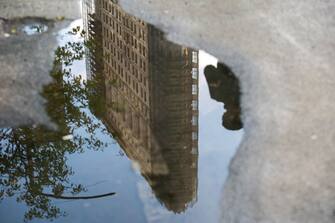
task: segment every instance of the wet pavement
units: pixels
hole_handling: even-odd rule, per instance
[[[89,5],[84,4],[83,18],[72,23],[69,27],[58,32],[57,39],[59,46],[55,52],[55,57],[50,75],[52,82],[44,87],[42,95],[49,119],[58,127],[57,131],[39,125],[0,129],[0,217],[2,222],[152,222],[219,222],[221,211],[220,205],[222,188],[228,175],[228,167],[244,134],[240,117],[239,98],[240,90],[237,80],[231,71],[207,53],[172,43],[165,39],[163,33],[153,26],[127,14],[117,4]],[[25,34],[34,36],[47,29],[39,23],[20,29]]]

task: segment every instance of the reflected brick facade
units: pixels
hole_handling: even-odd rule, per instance
[[[114,135],[129,158],[138,163],[142,174],[147,180],[156,196],[168,209],[177,212],[184,211],[190,203],[196,202],[197,194],[198,126],[198,52],[172,43],[164,39],[163,33],[152,26],[124,12],[113,0],[101,0],[99,11],[101,23],[103,60],[106,94],[106,111],[104,119],[105,124]]]

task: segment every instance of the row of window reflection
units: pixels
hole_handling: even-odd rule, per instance
[[[132,32],[131,36],[138,36],[138,38],[143,40],[144,42],[146,38],[146,36],[144,31],[141,27],[145,26],[145,23],[141,20],[135,18],[131,16],[124,15],[121,11],[122,10],[118,10],[118,6],[113,3],[111,3],[111,4],[106,1],[104,1],[104,8],[106,13],[103,13],[103,21],[113,27],[113,29],[117,28],[118,33],[122,34],[122,28],[126,27],[126,28]],[[109,16],[112,15],[112,17]]]
[[[133,110],[134,108],[127,107],[125,102],[123,96],[121,96],[120,92],[115,92],[114,90],[112,97],[114,99],[118,98],[115,102],[119,104],[118,107],[122,108],[120,109],[112,109],[115,111],[123,117],[122,122],[122,123],[119,122],[117,118],[113,117],[113,114],[110,114],[112,119],[119,125],[121,124],[125,127],[127,127],[133,130],[135,129],[136,130],[137,129],[138,131],[135,131],[136,136],[140,138],[141,134],[139,130],[141,128],[145,128],[145,123],[144,119],[141,119],[137,110],[137,109]],[[198,124],[198,117],[197,115],[193,115],[191,120],[192,126],[197,126]],[[196,129],[193,129],[192,134],[192,140],[195,141],[198,139],[198,134]],[[144,121],[142,124],[140,120]]]
[[[138,67],[144,72],[146,72],[147,68],[147,63],[145,60],[145,58],[143,58],[137,55],[136,53],[132,52],[131,57],[132,58],[124,58],[123,54],[114,47],[113,46],[113,45],[108,43],[108,41],[104,41],[104,47],[105,45],[104,51],[106,52],[108,49],[109,53],[105,53],[105,57],[106,57],[109,62],[112,63],[113,58],[117,58],[119,64],[124,64],[124,67],[126,67],[128,71],[132,71],[134,74],[134,70],[136,70],[136,72],[138,72],[136,67]]]
[[[148,100],[147,98],[147,94],[145,89],[146,83],[146,79],[144,82],[144,87],[141,86],[138,81],[137,81],[133,78],[130,77],[130,75],[128,75],[128,72],[123,73],[123,68],[118,65],[118,70],[116,70],[108,66],[109,67],[109,71],[107,71],[112,80],[119,80],[118,87],[122,90],[130,94],[130,90],[129,92],[128,88],[131,88],[146,104]],[[120,78],[121,76],[121,80]]]
[[[124,44],[121,38],[117,37],[115,37],[115,35],[112,30],[110,33],[109,30],[104,27],[103,26],[104,43],[104,47],[108,49],[113,52],[114,56],[116,56],[116,50],[119,58],[120,57],[121,62],[123,62],[125,54],[126,58],[136,64],[139,64],[141,68],[145,71],[146,69],[146,64],[144,60],[144,59],[146,55],[146,47],[139,43],[137,46],[137,41],[136,39],[134,40],[135,44],[135,49],[131,49],[127,43]],[[117,52],[117,48],[121,50]],[[113,41],[108,41],[108,40],[112,40]]]
[[[197,80],[198,76],[198,68],[194,68],[196,67],[192,68],[192,78],[196,80]]]
[[[108,91],[110,95],[111,100],[114,101],[114,106],[113,110],[115,110],[119,112],[124,112],[123,106],[119,106],[119,105],[130,104],[141,114],[145,117],[149,116],[148,105],[144,104],[141,100],[138,100],[138,98],[128,86],[121,83],[119,87],[111,86],[113,85],[108,85]],[[118,97],[122,96],[123,98],[121,99]],[[126,104],[125,100],[129,101]]]
[[[136,137],[137,138],[131,139],[127,139],[128,144],[129,143],[133,143],[139,139],[141,139],[142,143],[147,146],[148,146],[148,126],[144,123],[146,123],[144,119],[139,116],[138,113],[134,113],[132,109],[123,104],[121,107],[123,107],[124,111],[120,112],[110,112],[109,115],[110,120],[111,120],[121,129],[123,129],[123,131],[127,129],[131,129],[131,135],[128,134],[124,134],[124,136],[132,137]],[[121,114],[121,120],[119,117]]]
[[[144,123],[146,123],[136,112],[132,111],[132,109],[125,106],[124,111],[120,113],[116,113],[112,112],[109,115],[111,120],[117,124],[117,126],[121,127],[121,129],[125,129],[129,128],[133,130],[134,131],[131,131],[137,139],[141,139],[141,140],[144,145],[148,145],[148,126]],[[192,130],[192,140],[197,142],[198,138],[198,133],[195,129],[193,132]],[[197,143],[193,143],[191,153],[195,155],[197,154]],[[198,117],[193,115],[192,119],[192,123],[194,119],[197,124]],[[121,120],[118,118],[116,114],[118,114],[122,116]],[[132,136],[127,135],[131,138]],[[129,141],[134,142],[134,140]]]
[[[194,63],[198,63],[198,52],[194,51],[192,51],[192,62]]]
[[[115,30],[114,23],[115,22],[111,23],[114,25],[111,26],[107,24],[109,23],[104,23],[103,30],[105,36],[107,36],[107,38],[111,38],[113,40],[114,44],[115,42],[119,44],[121,49],[122,49],[123,45],[121,41],[121,39],[125,41],[125,43],[129,45],[131,44],[132,47],[139,50],[141,54],[141,55],[145,56],[146,52],[145,47],[140,43],[143,42],[145,43],[145,39],[144,38],[142,42],[140,37],[137,37],[130,33],[125,31],[122,32],[122,27],[117,24]],[[143,33],[145,32],[143,31],[142,31]],[[117,34],[119,35],[114,35]]]
[[[198,88],[197,84],[192,84],[192,93],[193,95],[197,95],[198,93]]]
[[[121,78],[122,82],[126,83],[129,87],[130,87],[138,94],[140,93],[139,97],[140,96],[144,102],[148,102],[147,101],[146,91],[144,89],[147,85],[147,78],[143,77],[143,76],[142,72],[138,72],[137,68],[131,67],[133,68],[132,72],[130,72],[124,71],[123,67],[116,63],[116,62],[112,57],[111,62],[111,66],[107,64],[106,63],[106,67],[109,69],[108,73],[113,74],[111,73],[117,74],[117,77],[115,76],[114,78]],[[129,75],[129,73],[131,74],[133,75]],[[135,79],[136,76],[136,81]]]
[[[109,55],[108,54],[107,59],[108,63],[112,65],[107,67],[111,68],[112,73],[117,73],[119,77],[123,78],[121,79],[126,79],[125,82],[129,85],[131,85],[131,81],[133,86],[132,87],[134,91],[138,94],[139,92],[138,88],[139,90],[138,83],[142,83],[145,88],[147,85],[147,79],[143,78],[143,74],[142,72],[138,72],[138,68],[137,70],[136,67],[132,66],[132,70],[129,72],[125,72],[122,66],[114,60],[114,58]],[[197,80],[198,76],[198,68],[192,68],[192,78]],[[196,83],[192,84],[192,94],[197,96],[198,92],[198,87]],[[143,98],[145,102],[147,101],[146,94],[146,93],[142,94],[142,87],[140,87],[141,94],[141,98]],[[127,74],[130,73],[135,77],[132,78]],[[136,78],[138,80],[132,79],[136,77]]]

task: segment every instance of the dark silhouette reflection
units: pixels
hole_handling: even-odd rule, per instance
[[[240,94],[240,89],[238,80],[233,73],[229,67],[222,63],[218,63],[217,68],[211,65],[206,66],[204,73],[208,84],[211,98],[224,103],[224,107],[226,110],[222,118],[222,124],[226,129],[231,130],[237,130],[242,129],[243,125],[241,121]]]
[[[125,13],[119,6],[111,1],[103,1],[101,6],[95,5],[95,13],[89,12],[87,17],[87,40],[98,38],[96,30],[92,24],[102,24],[102,49],[104,61],[105,97],[106,107],[100,109],[104,112],[95,115],[100,117],[117,140],[128,157],[138,164],[141,173],[150,185],[157,198],[167,209],[177,213],[185,211],[188,206],[196,201],[197,197],[198,122],[198,52],[191,49],[182,47],[166,41],[160,31],[138,19]],[[91,55],[87,67],[93,70],[91,79],[99,79],[99,69],[94,68],[97,63],[93,61],[96,55]],[[95,21],[99,17],[91,15],[100,15],[101,21]]]
[[[67,163],[67,154],[82,153],[87,148],[91,148],[97,150],[104,148],[109,145],[102,141],[96,135],[96,130],[102,131],[100,124],[95,121],[93,117],[83,111],[82,108],[87,107],[87,95],[85,87],[81,82],[79,78],[73,78],[69,68],[68,67],[76,60],[82,60],[84,53],[83,43],[69,42],[65,46],[57,48],[54,67],[50,74],[54,81],[44,88],[43,95],[46,100],[46,107],[48,114],[51,119],[58,127],[58,131],[52,131],[41,126],[29,127],[0,129],[0,201],[10,197],[14,197],[18,203],[25,203],[28,209],[24,217],[25,221],[31,220],[37,218],[52,220],[66,214],[51,201],[54,199],[68,199],[72,200],[81,199],[94,199],[113,195],[115,192],[103,194],[85,196],[80,193],[85,192],[87,188],[82,184],[76,184],[72,182],[70,176],[74,174],[71,167]],[[81,129],[82,133],[80,135],[72,133],[77,129]]]

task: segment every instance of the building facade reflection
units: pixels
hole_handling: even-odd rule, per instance
[[[88,51],[87,70],[94,78],[99,78],[99,69],[103,68],[104,94],[99,96],[104,98],[105,104],[104,112],[99,114],[107,127],[114,135],[120,145],[129,158],[138,164],[141,173],[150,185],[158,200],[163,203],[166,208],[177,213],[182,212],[197,200],[198,120],[198,52],[192,49],[179,46],[164,39],[163,33],[152,26],[126,13],[113,0],[85,0],[84,5],[84,10],[87,14],[85,23],[87,43],[96,46]],[[101,37],[101,46],[98,50],[96,42],[100,42]],[[96,60],[102,52],[102,60]],[[103,65],[99,66],[102,61]]]

